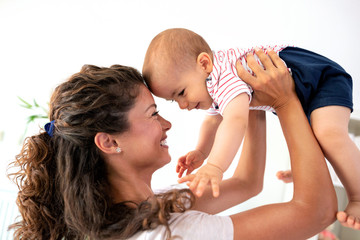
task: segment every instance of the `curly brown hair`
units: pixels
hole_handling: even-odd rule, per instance
[[[82,69],[56,88],[51,98],[49,119],[54,121],[54,130],[52,138],[43,130],[38,134],[27,138],[20,153],[9,167],[15,167],[17,171],[8,175],[17,185],[19,189],[17,203],[22,219],[11,225],[8,229],[14,229],[14,239],[94,239],[127,238],[139,231],[155,228],[160,225],[165,225],[170,239],[171,234],[168,222],[171,212],[183,212],[194,203],[194,195],[187,189],[171,191],[153,196],[139,204],[132,205],[127,202],[114,203],[110,196],[110,187],[107,177],[105,162],[94,142],[94,138],[97,132],[116,133],[122,133],[128,130],[130,124],[127,118],[128,112],[132,108],[139,93],[139,89],[144,83],[141,74],[133,68],[119,65],[114,65],[109,68],[102,68],[91,65],[85,65]]]

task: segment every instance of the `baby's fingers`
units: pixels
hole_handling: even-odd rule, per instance
[[[219,184],[219,183],[217,179],[211,179],[211,184],[213,195],[214,197],[218,197],[220,193]]]
[[[177,166],[176,167],[176,172],[179,173],[181,172],[179,171],[183,171],[188,168],[187,167],[187,166],[182,163],[178,162]]]
[[[178,164],[176,166],[176,173],[179,173],[182,167]]]
[[[186,169],[187,168],[181,167],[180,168],[178,172],[177,170],[178,174],[178,177],[181,178],[184,173]]]
[[[195,187],[191,186],[190,187],[195,194],[199,197],[201,197],[202,196],[205,189],[209,182],[209,179],[207,177],[203,177],[195,183],[194,180],[191,185],[196,184],[196,190],[195,192]]]
[[[185,163],[186,165],[190,165],[194,160],[194,155],[192,154],[188,154],[190,155],[187,155]]]
[[[189,175],[187,175],[179,179],[178,178],[178,183],[182,183],[187,182],[191,181],[189,182],[193,181],[193,180],[195,177],[195,175],[193,174]]]
[[[192,173],[194,169],[195,171],[195,169],[190,167],[190,168],[187,169],[186,175],[188,175]]]
[[[198,187],[200,179],[199,177],[194,177],[189,186],[190,190],[194,193],[199,197],[203,194],[200,192],[198,192]],[[190,174],[189,176],[191,176]]]
[[[181,169],[182,168],[186,168],[187,166],[185,164],[185,160],[186,158],[187,157],[183,156],[179,158],[177,164],[176,168],[176,172],[179,173]]]

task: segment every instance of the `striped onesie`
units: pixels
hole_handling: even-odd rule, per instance
[[[266,53],[267,49],[274,50],[286,64],[295,82],[295,90],[309,121],[311,112],[315,109],[331,105],[348,107],[353,112],[352,91],[352,78],[339,64],[325,57],[302,48],[286,46],[265,47],[261,47]],[[236,62],[238,59],[246,70],[253,74],[246,61],[246,55],[251,52],[254,53],[254,49],[245,49],[233,48],[223,51],[213,51],[214,60],[213,69],[206,82],[208,91],[213,100],[212,107],[206,112],[210,115],[223,114],[225,108],[230,101],[240,94],[244,93],[248,94],[250,104],[252,96],[252,88],[244,82],[238,77],[236,69]],[[276,112],[271,106],[258,106],[256,107],[250,107],[250,110],[262,110]],[[253,54],[255,58],[262,67],[262,65],[256,54]]]
[[[246,55],[251,52],[254,53],[254,49],[247,49],[233,48],[228,50],[213,51],[213,70],[206,81],[208,91],[213,100],[212,107],[206,112],[210,115],[222,114],[228,103],[234,98],[240,94],[244,93],[248,94],[250,103],[252,95],[252,88],[238,77],[236,69],[236,61],[239,59],[245,69],[252,73],[252,71],[248,66],[246,62]],[[267,106],[249,107],[253,110],[257,110],[274,111],[273,107]],[[274,47],[268,47],[278,53],[287,46],[276,46]],[[262,65],[255,53],[254,55],[261,67]],[[265,47],[262,49],[265,51]]]

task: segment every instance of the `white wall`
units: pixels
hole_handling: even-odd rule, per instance
[[[360,109],[360,71],[358,60],[360,53],[359,41],[360,37],[360,2],[356,0],[276,0],[220,1],[211,0],[203,1],[159,1],[133,0],[129,1],[113,0],[65,0],[61,1],[37,0],[0,0],[0,77],[1,81],[0,96],[0,132],[4,134],[0,142],[0,180],[1,188],[15,190],[5,176],[6,165],[19,150],[18,142],[25,128],[25,119],[30,113],[19,107],[18,95],[31,102],[34,97],[39,103],[46,104],[53,88],[72,74],[80,70],[82,64],[93,64],[104,66],[115,64],[129,65],[141,69],[144,54],[150,41],[158,32],[170,27],[184,27],[196,31],[206,39],[212,48],[216,49],[233,46],[246,47],[263,44],[289,44],[299,46],[313,50],[329,57],[341,64],[354,77],[354,104],[356,109]],[[203,112],[190,112],[180,111],[176,105],[157,100],[161,114],[173,123],[168,140],[173,158],[173,163],[160,170],[153,180],[154,187],[161,187],[176,182],[175,165],[177,158],[193,148],[196,142],[198,129],[203,116]],[[284,186],[275,179],[276,170],[288,168],[288,156],[277,118],[269,113],[268,142],[269,147],[264,190],[262,194],[238,208],[243,209],[266,203],[281,201]],[[32,125],[28,133],[37,133],[38,127]]]

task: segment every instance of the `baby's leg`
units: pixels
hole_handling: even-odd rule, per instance
[[[320,144],[325,156],[331,164],[345,188],[349,199],[349,203],[344,212],[339,212],[337,216],[342,225],[356,229],[360,229],[360,151],[348,135],[348,125],[350,117],[350,111],[348,108],[339,106],[328,106],[326,107],[318,108],[311,113],[311,124],[315,135]]]

